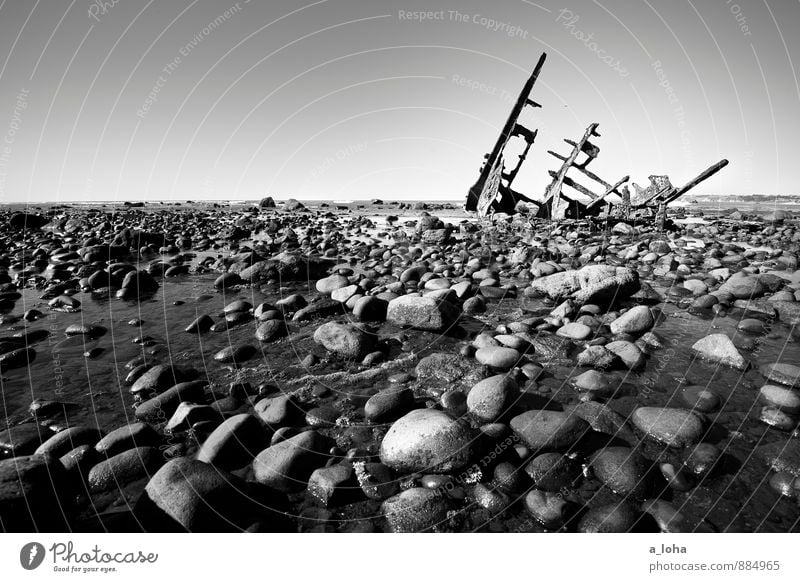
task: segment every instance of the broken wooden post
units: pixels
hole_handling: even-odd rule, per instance
[[[521,200],[533,202],[530,199],[512,190],[511,185],[537,136],[538,130],[531,130],[518,123],[518,119],[525,106],[542,107],[530,98],[530,94],[546,59],[546,53],[542,53],[530,77],[525,84],[491,152],[487,154],[478,179],[468,192],[465,210],[476,211],[482,216],[497,210],[512,212],[517,202]],[[514,169],[506,173],[504,169],[503,152],[511,137],[522,137],[526,143],[525,149],[520,156]]]
[[[602,203],[608,204],[607,198],[611,194],[622,195],[618,188],[630,179],[627,175],[612,185],[588,169],[588,165],[599,155],[599,148],[589,140],[593,137],[600,137],[597,128],[599,124],[593,122],[587,128],[582,138],[577,142],[567,139],[563,140],[572,147],[571,154],[564,156],[552,151],[547,152],[563,162],[558,172],[550,171],[549,175],[554,179],[546,189],[544,203],[540,212],[552,220],[560,220],[566,217],[570,203],[574,203],[575,207],[573,213],[575,217],[598,214]],[[602,186],[604,190],[601,194],[597,194],[587,187],[577,182],[566,174],[572,167],[594,182]],[[563,186],[567,186],[589,198],[588,202],[584,202],[565,196],[563,190]],[[582,163],[578,163],[577,158],[582,152],[587,157]]]

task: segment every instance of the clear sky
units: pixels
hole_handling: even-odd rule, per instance
[[[642,185],[650,174],[668,173],[677,186],[725,156],[732,164],[693,192],[714,194],[799,194],[800,83],[800,2],[781,0],[642,0],[502,1],[268,0],[211,1],[203,0],[0,0],[0,199],[4,202],[79,200],[252,199],[267,195],[308,199],[463,199],[520,90],[542,51],[549,55],[532,97],[544,106],[524,118],[527,125],[541,132],[515,188],[538,198],[559,163],[546,150],[565,152],[564,138],[577,139],[590,122],[600,123],[600,155],[593,168],[611,183],[626,174]]]

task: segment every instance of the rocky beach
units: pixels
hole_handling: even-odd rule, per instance
[[[521,214],[480,220],[455,204],[370,202],[346,204],[264,200],[255,204],[59,205],[3,209],[0,237],[0,367],[4,420],[0,428],[0,523],[4,531],[504,532],[800,532],[800,268],[800,214],[795,210],[756,211],[688,207],[672,213],[665,233],[647,225],[572,219],[554,223]]]

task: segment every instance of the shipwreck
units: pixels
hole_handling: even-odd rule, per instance
[[[536,217],[555,221],[571,218],[577,219],[595,217],[625,221],[650,220],[663,229],[666,221],[667,206],[726,166],[729,160],[723,159],[712,165],[682,186],[674,187],[667,175],[650,175],[650,186],[643,188],[632,182],[633,196],[627,184],[631,178],[626,175],[613,182],[606,181],[589,168],[590,163],[598,157],[600,150],[595,141],[600,136],[598,123],[591,123],[578,140],[564,139],[571,149],[565,154],[549,151],[561,164],[559,168],[548,172],[552,179],[541,198],[537,199],[514,190],[512,185],[538,135],[538,129],[530,129],[518,121],[526,107],[541,108],[540,104],[530,97],[545,62],[547,53],[542,53],[532,73],[524,85],[492,150],[484,156],[478,179],[468,192],[465,208],[483,217],[498,213],[515,214],[521,202],[526,204]],[[523,151],[508,171],[505,166],[505,150],[511,139],[520,138],[524,141]]]

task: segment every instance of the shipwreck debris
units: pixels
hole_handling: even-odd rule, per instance
[[[556,220],[567,218],[578,218],[599,214],[601,207],[609,205],[608,196],[615,193],[621,201],[623,194],[618,188],[629,180],[629,176],[625,176],[613,184],[607,182],[588,169],[588,165],[599,155],[599,147],[591,142],[589,138],[601,136],[597,131],[598,123],[592,123],[588,127],[581,139],[577,142],[567,139],[563,140],[574,148],[567,157],[552,151],[547,152],[563,162],[558,172],[550,171],[549,173],[553,180],[546,190],[544,203],[540,209],[540,216]],[[605,189],[599,195],[567,175],[568,171],[574,168],[595,183],[599,184]],[[564,186],[570,187],[579,195],[585,196],[588,200],[582,201],[575,195],[566,196]],[[583,161],[577,162],[581,154],[585,154]]]
[[[677,188],[671,184],[668,175],[649,175],[650,184],[646,189],[633,182],[635,194],[631,199],[627,208],[621,208],[622,214],[619,218],[627,219],[655,218],[659,228],[663,228],[666,217],[666,209],[668,205],[702,182],[714,175],[729,163],[727,159],[722,159],[705,170],[681,187]]]
[[[497,213],[516,214],[520,202],[528,203],[535,211],[529,211],[534,216],[551,220],[578,219],[601,216],[625,221],[654,220],[660,230],[665,226],[667,206],[729,164],[726,158],[711,166],[681,187],[674,187],[666,175],[650,175],[650,186],[644,189],[633,182],[634,196],[626,185],[630,178],[627,174],[612,184],[588,169],[589,164],[598,157],[600,149],[591,139],[599,136],[597,122],[589,125],[579,141],[563,140],[573,148],[567,156],[548,150],[549,154],[560,160],[562,164],[558,171],[548,171],[552,179],[545,191],[543,200],[538,201],[512,189],[512,184],[538,135],[538,129],[532,130],[519,123],[518,119],[526,106],[541,108],[540,104],[531,99],[530,95],[546,59],[546,53],[542,53],[530,77],[525,84],[491,152],[485,155],[478,179],[469,190],[465,207],[466,211],[475,211],[481,217]],[[504,165],[504,151],[510,140],[520,136],[526,144],[513,169],[506,171]],[[592,183],[587,187],[573,177],[576,170]]]
[[[530,94],[546,59],[546,53],[542,53],[537,64],[522,90],[491,152],[486,155],[478,180],[470,189],[467,197],[466,210],[475,211],[481,216],[496,212],[513,213],[515,205],[520,201],[535,203],[532,199],[512,190],[511,185],[537,136],[538,130],[532,130],[518,123],[518,119],[525,106],[537,108],[542,106],[530,98]],[[506,146],[512,137],[522,137],[526,145],[515,166],[510,172],[505,172],[503,155]]]

